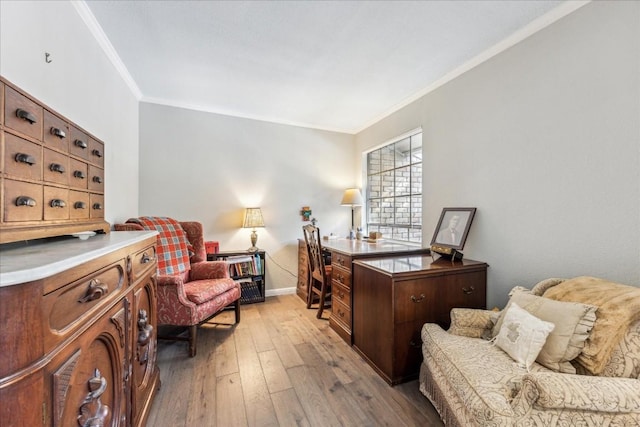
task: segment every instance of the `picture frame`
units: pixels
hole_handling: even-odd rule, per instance
[[[453,208],[449,207],[443,209],[432,239],[431,245],[458,250],[462,250],[465,244],[471,224],[475,215],[476,208],[460,207]]]

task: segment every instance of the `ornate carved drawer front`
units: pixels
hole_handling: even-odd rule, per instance
[[[9,86],[5,86],[5,126],[23,134],[34,138],[40,140],[42,139],[43,129],[43,108],[33,101]]]
[[[145,271],[152,267],[155,268],[156,264],[156,249],[154,245],[138,252],[132,256],[132,281],[135,281],[145,273]]]
[[[91,315],[92,311],[107,301],[117,297],[119,292],[124,288],[126,273],[125,261],[122,260],[116,264],[111,265],[91,275],[82,278],[60,289],[45,296],[45,307],[50,306],[49,319],[49,328],[55,335],[64,334],[74,324]]]
[[[0,198],[3,205],[0,221],[0,244],[69,234],[84,231],[110,232],[110,225],[104,221],[104,193],[105,189],[104,144],[95,137],[17,87],[0,77]],[[81,198],[76,191],[85,192]]]

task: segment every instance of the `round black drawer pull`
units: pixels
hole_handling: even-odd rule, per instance
[[[15,156],[15,161],[20,163],[24,163],[29,165],[33,165],[36,163],[36,159],[32,156],[24,153],[17,153]]]
[[[100,203],[94,203],[93,205],[93,209],[96,210],[102,210],[102,204]]]
[[[74,170],[73,176],[80,179],[84,179],[85,177],[85,176],[84,172],[77,170],[75,172]]]
[[[29,112],[25,110],[18,108],[16,111],[16,115],[17,117],[29,122],[31,124],[33,124],[37,122],[36,116]]]
[[[94,176],[92,180],[93,180],[93,182],[99,183],[99,184],[103,182],[101,177],[99,176]]]
[[[18,196],[15,202],[16,206],[20,206],[35,207],[36,203],[35,199],[31,198],[27,196]]]
[[[93,155],[100,158],[102,157],[102,155],[101,151],[97,149],[93,149],[92,152]]]
[[[60,137],[58,138],[63,139],[66,137],[66,133],[61,129],[55,127],[51,127],[50,129],[50,133],[55,136]]]

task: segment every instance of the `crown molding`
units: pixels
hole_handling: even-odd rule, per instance
[[[132,77],[98,22],[88,6],[84,0],[71,0],[72,4],[93,35],[96,40],[106,55],[138,101],[142,99],[142,93],[138,86]]]

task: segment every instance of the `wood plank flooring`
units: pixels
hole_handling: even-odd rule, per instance
[[[265,302],[241,306],[241,323],[233,327],[233,312],[225,312],[214,319],[216,325],[205,325],[198,330],[197,356],[189,359],[185,342],[160,341],[158,355],[162,385],[154,400],[147,424],[154,427],[201,426],[211,427],[248,426],[444,426],[432,404],[419,392],[417,380],[393,387],[388,386],[361,357],[332,331],[326,319],[315,318],[315,310],[311,310],[295,295],[268,297]]]

